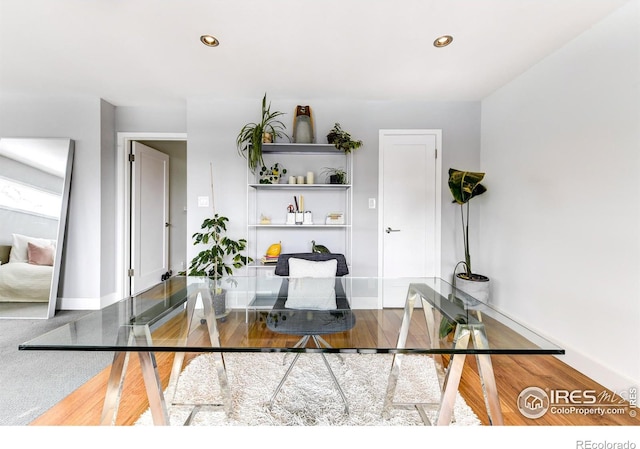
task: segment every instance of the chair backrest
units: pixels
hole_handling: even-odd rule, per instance
[[[275,269],[275,274],[279,276],[289,276],[289,258],[295,258],[313,261],[324,261],[333,259],[337,259],[337,269],[336,276],[343,276],[349,274],[349,272],[345,256],[343,254],[325,253],[289,253],[285,254],[280,254]]]

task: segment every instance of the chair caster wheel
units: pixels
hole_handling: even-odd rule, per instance
[[[205,323],[206,325],[206,319],[202,318],[201,320],[200,318],[200,323],[204,325]]]

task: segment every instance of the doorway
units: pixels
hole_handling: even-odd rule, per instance
[[[382,307],[403,307],[405,303],[408,278],[417,277],[440,277],[441,203],[441,130],[379,130],[379,215],[378,220],[379,250],[378,271],[381,278],[398,280],[386,280],[382,286]]]
[[[122,298],[137,293],[151,285],[161,282],[163,275],[167,273],[175,274],[185,269],[188,238],[186,227],[186,169],[187,147],[186,134],[180,133],[173,134],[155,133],[118,133],[118,201],[117,270],[118,274],[116,290]],[[156,248],[165,248],[167,254],[166,269],[158,271],[156,265],[158,254],[153,255],[141,248],[139,244],[142,240],[139,235],[136,240],[136,218],[140,221],[141,211],[137,208],[133,189],[135,161],[131,164],[129,157],[135,146],[145,146],[168,157],[168,194],[167,217],[160,224],[166,228],[166,233],[158,232],[164,240],[156,242]],[[147,192],[153,192],[159,188],[157,176],[150,176],[146,185]],[[136,202],[146,205],[159,202],[159,196],[147,194],[147,199]],[[146,269],[138,256],[147,254]],[[148,247],[155,244],[147,239],[145,243]],[[162,164],[155,162],[150,165],[157,167]],[[145,188],[138,189],[143,192]],[[141,176],[144,183],[145,177]]]

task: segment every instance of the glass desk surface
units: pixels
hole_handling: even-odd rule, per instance
[[[239,306],[216,318],[212,311],[211,278],[174,277],[135,296],[124,299],[103,309],[91,312],[77,320],[20,345],[21,350],[197,352],[317,352],[465,354],[565,354],[563,349],[489,306],[474,299],[439,278],[374,278],[340,277],[328,279],[303,278],[297,279],[270,276],[223,278],[219,284],[225,289],[227,301]],[[456,327],[481,328],[488,344],[456,345]],[[323,335],[329,345],[301,347],[295,345],[303,334]],[[405,308],[381,308],[383,291],[385,295],[396,295]],[[187,337],[197,328],[206,326],[213,339],[192,340]],[[454,332],[440,332],[447,327]]]

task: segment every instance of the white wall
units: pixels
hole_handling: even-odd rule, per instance
[[[62,297],[81,302],[88,298],[94,300],[100,296],[101,213],[100,176],[100,133],[101,121],[100,100],[96,98],[80,97],[36,97],[23,95],[4,94],[0,96],[0,137],[50,137],[69,138],[75,140],[75,152],[65,247],[63,271],[61,273],[59,291]]]
[[[480,118],[480,105],[476,102],[444,103],[401,103],[314,99],[280,99],[272,101],[272,110],[285,112],[284,122],[290,135],[295,105],[310,105],[314,115],[317,143],[326,143],[326,135],[336,121],[355,138],[363,140],[364,146],[354,152],[353,223],[353,274],[357,276],[377,276],[377,210],[368,209],[368,198],[378,197],[378,130],[382,128],[430,128],[443,130],[443,172],[451,166],[479,167]],[[187,167],[188,174],[187,197],[188,211],[187,228],[191,234],[198,230],[203,219],[211,214],[211,208],[197,208],[197,196],[210,196],[210,164],[213,164],[216,211],[230,218],[229,237],[240,238],[246,235],[246,162],[237,152],[235,142],[238,133],[244,124],[260,119],[261,99],[227,101],[202,98],[188,101],[187,125],[189,145]],[[461,250],[454,249],[456,236],[454,212],[444,174],[443,179],[443,211],[442,215],[443,231],[443,273],[448,273],[462,255]],[[195,255],[196,250],[192,245],[188,247],[188,261]]]
[[[487,174],[485,184],[489,192],[473,201],[480,212],[481,239],[477,269],[492,278],[492,300],[497,307],[558,342],[567,352],[562,359],[610,389],[624,389],[637,384],[640,377],[640,356],[638,330],[640,323],[640,209],[638,171],[640,164],[640,1],[634,0],[487,98],[482,103],[482,134],[481,167]],[[561,380],[554,384],[539,387],[560,388]]]

